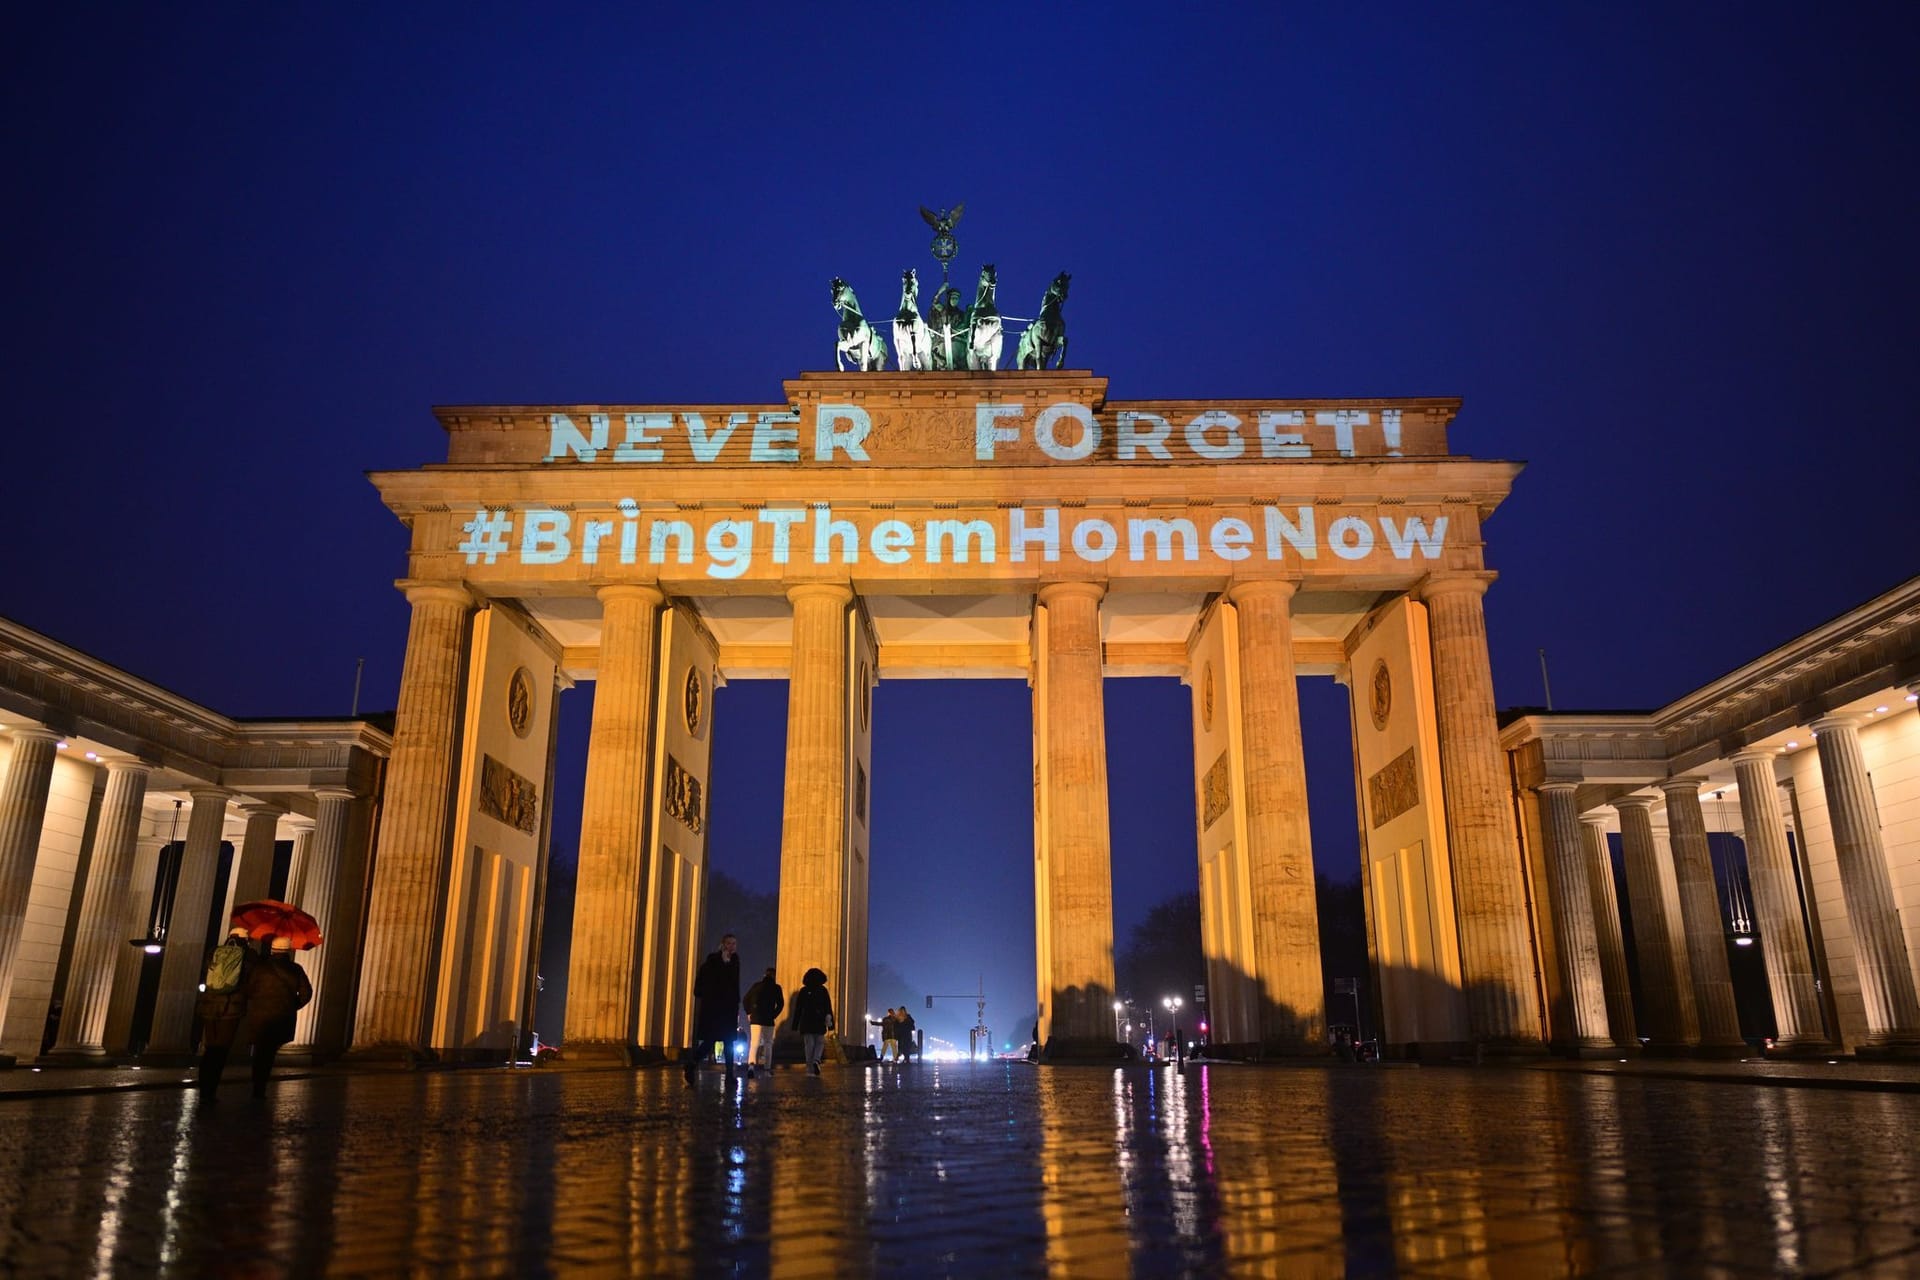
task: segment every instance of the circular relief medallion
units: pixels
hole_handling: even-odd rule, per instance
[[[871,691],[868,668],[863,659],[858,665],[857,678],[857,685],[859,700],[859,729],[864,732],[868,726],[870,714]]]
[[[684,719],[688,732],[698,736],[703,721],[704,709],[704,686],[701,674],[697,667],[690,667],[687,672],[683,698]]]
[[[530,673],[522,667],[515,669],[509,679],[506,702],[509,725],[515,735],[524,739],[530,734],[533,710],[533,687]]]
[[[1392,687],[1390,675],[1384,660],[1376,660],[1369,682],[1369,706],[1371,719],[1376,730],[1384,730],[1388,721],[1392,700]]]
[[[1203,665],[1200,705],[1203,732],[1211,732],[1215,700],[1215,686],[1213,669],[1210,662]]]

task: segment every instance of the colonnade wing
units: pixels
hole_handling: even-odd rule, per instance
[[[531,1009],[528,967],[537,925],[534,917],[536,890],[545,856],[553,734],[552,700],[556,695],[557,649],[511,606],[497,603],[478,611],[473,620],[449,845],[451,849],[444,900],[430,1044],[444,1058],[498,1061],[514,1051]]]
[[[1398,1047],[1459,1045],[1471,1039],[1462,992],[1454,881],[1445,820],[1431,653],[1424,606],[1401,595],[1375,610],[1356,627],[1349,641],[1350,698],[1368,933],[1384,1041]]]
[[[1258,969],[1255,957],[1243,804],[1236,802],[1246,794],[1239,730],[1241,707],[1233,610],[1222,600],[1206,612],[1189,646],[1202,937],[1206,965],[1212,1038],[1218,1044],[1246,1044],[1258,1041]]]
[[[690,1042],[692,1026],[692,979],[701,954],[717,940],[702,938],[707,864],[713,695],[718,679],[718,647],[689,602],[673,600],[659,614],[649,793],[642,872],[646,879],[638,938],[640,971],[634,1022],[639,1045],[668,1051]]]
[[[865,1044],[869,1036],[864,1014],[867,1007],[868,979],[870,800],[872,769],[872,698],[878,670],[878,649],[875,632],[863,602],[857,600],[847,615],[849,667],[846,721],[850,729],[846,798],[842,958],[837,972],[846,975],[835,1008],[846,1010],[841,1035],[846,1044]]]

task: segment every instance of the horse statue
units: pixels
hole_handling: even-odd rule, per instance
[[[967,368],[975,370],[996,370],[1001,354],[1004,336],[1002,321],[995,302],[997,279],[994,264],[988,264],[982,267],[979,277],[975,301],[966,314],[968,335]]]
[[[1064,271],[1057,275],[1046,290],[1037,318],[1023,333],[1017,348],[1016,368],[1047,370],[1052,359],[1055,368],[1063,367],[1067,342],[1061,308],[1067,297],[1070,275]]]
[[[894,344],[898,369],[919,371],[933,368],[928,325],[921,319],[918,309],[918,289],[916,272],[909,267],[902,275],[903,286],[900,307],[893,319]]]
[[[936,296],[929,314],[929,327],[932,343],[932,369],[937,370],[964,370],[967,365],[965,345],[967,331],[966,310],[962,304],[959,289],[944,285]]]
[[[840,318],[836,351],[836,368],[844,372],[847,367],[842,358],[850,359],[855,369],[861,371],[878,371],[884,369],[887,353],[884,341],[877,330],[866,320],[854,293],[844,280],[835,276],[831,282],[833,305]]]

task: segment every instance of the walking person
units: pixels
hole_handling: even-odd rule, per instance
[[[245,982],[258,961],[245,927],[235,926],[221,945],[211,954],[195,1009],[202,1027],[203,1047],[195,1079],[203,1102],[214,1103],[220,1079],[246,1010]]]
[[[919,1047],[916,1040],[916,1021],[905,1006],[901,1006],[897,1012],[895,1029],[898,1061],[905,1062],[917,1053]]]
[[[803,983],[791,1001],[791,1018],[794,1028],[802,1037],[808,1070],[814,1076],[820,1075],[820,1063],[826,1035],[835,1025],[831,996],[826,987],[827,975],[819,968],[809,968],[803,976]]]
[[[706,957],[696,974],[693,989],[695,1006],[693,1046],[686,1051],[683,1064],[685,1079],[691,1086],[695,1081],[700,1064],[710,1054],[715,1041],[723,1041],[727,1083],[732,1084],[735,1078],[735,1039],[741,1002],[740,971],[735,934],[722,935],[719,948]]]
[[[879,1027],[882,1046],[878,1061],[885,1062],[893,1060],[898,1054],[897,1023],[894,1009],[890,1007],[885,1010],[882,1019],[868,1019],[869,1025]]]
[[[306,974],[293,959],[291,939],[277,935],[271,939],[270,953],[254,965],[245,982],[245,1021],[252,1040],[252,1097],[264,1099],[267,1085],[279,1049],[294,1038],[298,1011],[311,1000],[313,992]]]
[[[761,980],[749,988],[741,1004],[748,1015],[750,1033],[747,1074],[750,1080],[759,1069],[771,1070],[775,1024],[786,1003],[783,990],[775,979],[775,969],[769,966]]]

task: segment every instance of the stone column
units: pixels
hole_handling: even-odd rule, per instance
[[[1261,997],[1257,1030],[1261,1042],[1284,1053],[1326,1054],[1324,988],[1319,944],[1305,769],[1291,631],[1290,603],[1297,585],[1283,580],[1240,583],[1229,592],[1237,620],[1247,865],[1254,938],[1254,960]]]
[[[104,1047],[108,1056],[117,1057],[130,1053],[134,1011],[147,958],[143,949],[127,945],[121,947],[115,960],[111,994],[104,1036]],[[150,833],[137,840],[130,881],[129,907],[132,926],[127,936],[128,940],[147,935],[160,864],[161,853],[168,841],[164,835]]]
[[[136,896],[131,881],[150,769],[144,763],[115,761],[106,765],[107,780],[71,953],[55,1056],[100,1057],[106,1054],[105,1039],[117,965],[143,921],[137,925],[132,914]]]
[[[1581,816],[1583,846],[1610,1033],[1616,1050],[1639,1051],[1628,967],[1621,926],[1613,868],[1607,838],[1605,817],[1599,815]]]
[[[304,908],[303,889],[314,826],[313,820],[297,814],[292,814],[286,819],[293,830],[292,847],[284,893],[284,901]],[[322,922],[323,931],[328,927]]]
[[[795,585],[787,593],[793,612],[782,822],[776,969],[789,994],[797,989],[806,970],[817,967],[827,973],[837,1017],[842,1025],[855,1025],[865,1010],[844,1008],[849,976],[839,971],[846,938],[847,777],[850,756],[847,613],[854,595],[849,587],[831,582]],[[703,953],[711,939],[702,939],[697,950]]]
[[[1578,1054],[1612,1049],[1591,892],[1583,849],[1574,781],[1553,781],[1539,786],[1548,883],[1554,922],[1556,948],[1571,1026],[1555,1027],[1555,1044]]]
[[[603,586],[598,593],[604,611],[584,792],[564,1034],[567,1058],[630,1062],[635,1038],[635,983],[642,940],[641,915],[648,884],[646,825],[657,618],[665,597],[657,587],[641,584]]]
[[[1673,1054],[1689,1049],[1699,1039],[1692,999],[1690,969],[1685,951],[1674,947],[1675,932],[1669,919],[1658,864],[1660,855],[1651,824],[1652,797],[1632,795],[1613,802],[1620,821],[1635,945],[1645,1007],[1640,1029],[1648,1035],[1648,1051]]]
[[[4,1017],[13,978],[13,968],[22,936],[49,794],[52,771],[60,735],[48,729],[24,726],[11,731],[12,750],[0,783],[0,1022]],[[11,1058],[0,1054],[0,1061],[11,1062]]]
[[[277,828],[280,812],[276,807],[258,803],[248,803],[238,806],[245,819],[245,833],[236,866],[230,898],[233,906],[270,897],[270,893]]]
[[[1824,1032],[1814,970],[1785,826],[1781,813],[1774,768],[1774,753],[1766,750],[1749,750],[1734,754],[1750,881],[1776,1025],[1775,1053],[1823,1053],[1832,1048]]]
[[[1048,810],[1046,865],[1050,972],[1040,975],[1047,989],[1049,1053],[1064,1056],[1098,1052],[1114,1043],[1112,1000],[1114,987],[1113,926],[1100,608],[1106,588],[1099,583],[1069,582],[1046,585],[1037,596],[1046,612],[1044,678],[1034,715],[1046,724],[1044,759],[1038,762]]]
[[[207,936],[212,910],[229,792],[221,788],[202,786],[191,789],[191,807],[182,857],[176,882],[147,1054],[182,1059],[193,1054],[192,1029],[195,1007],[208,953]]]
[[[447,852],[447,824],[460,721],[471,596],[458,584],[415,583],[406,589],[412,615],[397,705],[392,751],[387,772],[379,846],[373,863],[353,1045],[373,1056],[415,1057],[425,1049],[430,960],[439,931]]]
[[[1882,841],[1877,806],[1853,721],[1833,715],[1813,723],[1845,905],[1855,941],[1857,968],[1869,1031],[1861,1049],[1902,1056],[1920,1055],[1920,1009]]]
[[[1680,899],[1702,1053],[1715,1056],[1744,1054],[1748,1047],[1741,1036],[1727,957],[1721,898],[1713,872],[1712,857],[1699,796],[1702,777],[1680,777],[1659,783],[1666,798],[1669,836]]]
[[[323,788],[316,791],[317,815],[312,832],[305,833],[305,856],[300,859],[299,898],[288,898],[315,918],[326,941],[320,949],[296,952],[296,960],[308,975],[314,995],[298,1017],[294,1047],[305,1051],[339,1049],[337,1043],[328,1043],[327,1028],[334,1028],[331,1039],[338,1039],[339,1015],[333,1012],[344,998],[344,983],[330,980],[329,969],[338,974],[341,965],[327,963],[353,940],[335,932],[341,915],[337,902],[341,860],[355,796],[346,788]]]
[[[1448,838],[1453,870],[1463,978],[1472,1034],[1482,1043],[1526,1049],[1540,1048],[1540,1022],[1524,878],[1509,804],[1508,781],[1499,744],[1482,602],[1491,574],[1429,579],[1420,592],[1428,610],[1435,685],[1435,706]]]

